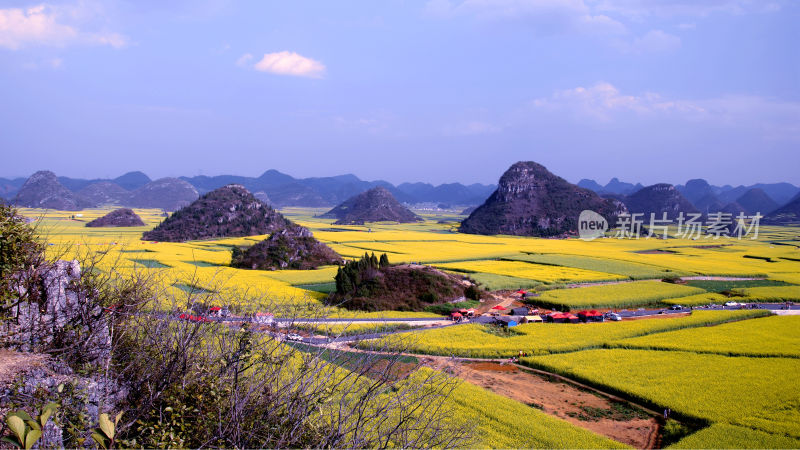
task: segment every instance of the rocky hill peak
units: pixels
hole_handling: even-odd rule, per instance
[[[294,225],[270,207],[257,199],[242,185],[227,185],[204,195],[184,208],[177,211],[154,229],[144,234],[143,239],[148,240],[178,242],[202,239],[217,239],[227,237],[235,237],[270,234]]]
[[[420,217],[398,202],[388,190],[382,187],[375,187],[350,198],[320,217],[338,219],[335,224],[361,224],[368,222],[390,221],[394,222],[405,223],[423,221]]]
[[[63,210],[79,210],[83,208],[91,206],[90,202],[74,194],[61,184],[54,173],[50,171],[38,171],[28,178],[18,192],[14,201],[19,206],[37,208],[41,208]]]
[[[592,210],[600,214],[613,224],[618,213],[625,210],[619,202],[602,198],[593,191],[576,186],[553,174],[540,164],[529,161],[515,163],[501,177],[496,191],[461,224],[460,231],[475,234],[503,234],[533,236],[548,236],[577,232],[577,221],[582,210]]]
[[[86,224],[87,227],[132,227],[143,226],[145,225],[141,218],[132,210],[127,208],[120,208],[109,213]]]

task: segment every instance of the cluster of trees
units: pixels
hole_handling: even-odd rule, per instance
[[[59,403],[48,421],[64,431],[62,442],[41,443],[45,446],[84,447],[91,445],[92,433],[109,417],[119,418],[108,446],[160,448],[322,448],[451,447],[469,444],[469,427],[453,415],[448,399],[459,381],[445,373],[421,368],[409,370],[397,348],[371,354],[334,351],[312,346],[288,345],[256,325],[192,322],[178,318],[199,299],[192,293],[170,298],[168,284],[146,269],[120,274],[108,260],[101,266],[102,253],[92,252],[81,257],[82,277],[75,289],[82,307],[67,328],[89,331],[105,327],[110,330],[108,356],[99,360],[87,357],[97,350],[86,346],[86,335],[65,333],[60,339],[43,341],[34,350],[67,363],[75,377],[96,382],[64,382],[41,386],[36,395],[11,389],[6,406],[36,417],[54,401]],[[47,268],[42,245],[11,208],[3,208],[2,212],[2,246],[0,250],[3,295],[11,302],[23,302],[8,283],[35,263]],[[268,299],[231,289],[202,294],[202,302],[219,305],[244,304],[268,305]],[[283,299],[271,307],[285,318],[322,318],[326,309],[311,310],[306,303],[294,310],[292,299]],[[388,259],[371,256],[360,264],[374,268],[388,265]],[[89,386],[105,386],[106,395],[91,395],[93,404],[87,402]],[[15,335],[3,335],[3,346],[13,347]],[[11,314],[4,314],[2,330],[16,319]]]
[[[370,254],[365,252],[364,256],[357,260],[349,261],[343,266],[339,268],[335,277],[336,287],[336,294],[346,297],[349,296],[370,296],[378,285],[373,286],[373,284],[368,282],[376,277],[380,269],[391,266],[385,253],[381,254],[380,258],[376,257],[374,253]]]

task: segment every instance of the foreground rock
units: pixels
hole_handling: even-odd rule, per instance
[[[499,234],[530,236],[552,236],[567,233],[577,233],[578,218],[582,210],[592,210],[600,214],[613,226],[616,215],[625,208],[616,200],[604,199],[594,192],[574,185],[548,171],[545,167],[534,162],[518,162],[509,168],[501,177],[496,191],[461,224],[460,231],[465,233],[490,235]]]
[[[367,222],[377,222],[386,221],[402,223],[420,222],[424,220],[397,201],[389,191],[382,187],[375,187],[351,198],[319,217],[339,219],[334,224],[346,225],[351,224],[363,224]]]
[[[38,171],[28,178],[17,194],[13,202],[17,205],[25,207],[75,211],[92,206],[91,203],[71,192],[59,182],[55,174],[49,171]]]
[[[111,348],[111,337],[108,324],[103,320],[94,321],[87,325],[75,326],[87,315],[100,316],[104,313],[98,306],[92,306],[80,288],[81,268],[77,261],[57,261],[52,264],[45,264],[31,272],[15,275],[15,281],[19,280],[19,303],[9,310],[10,317],[4,332],[5,344],[16,350],[30,352],[50,348],[55,342],[78,342],[86,350],[84,354],[88,362],[101,366],[107,362]]]
[[[316,240],[308,229],[294,225],[288,228],[274,233],[263,241],[244,250],[237,248],[233,250],[231,266],[241,268],[266,270],[289,269],[298,269],[303,270],[314,269],[320,266],[338,264],[342,263],[342,258],[328,246]]]
[[[145,225],[141,218],[132,210],[127,208],[120,208],[109,213],[86,224],[87,227],[136,227]]]
[[[257,235],[264,235],[288,228],[293,224],[267,205],[255,198],[247,189],[239,185],[229,185],[207,193],[189,205],[177,211],[152,230],[143,234],[143,239],[147,240],[173,242],[182,242],[190,240],[211,239]]]

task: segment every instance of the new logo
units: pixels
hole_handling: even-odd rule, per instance
[[[599,214],[591,210],[584,210],[579,214],[578,227],[578,234],[581,239],[588,241],[604,236],[609,227],[607,220]]]

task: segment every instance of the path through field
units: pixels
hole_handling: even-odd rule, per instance
[[[464,380],[501,395],[523,403],[576,425],[624,443],[636,448],[653,448],[657,445],[660,426],[655,416],[625,402],[617,402],[589,390],[583,390],[574,385],[522,370],[514,365],[494,362],[464,362],[457,367],[457,375]]]

